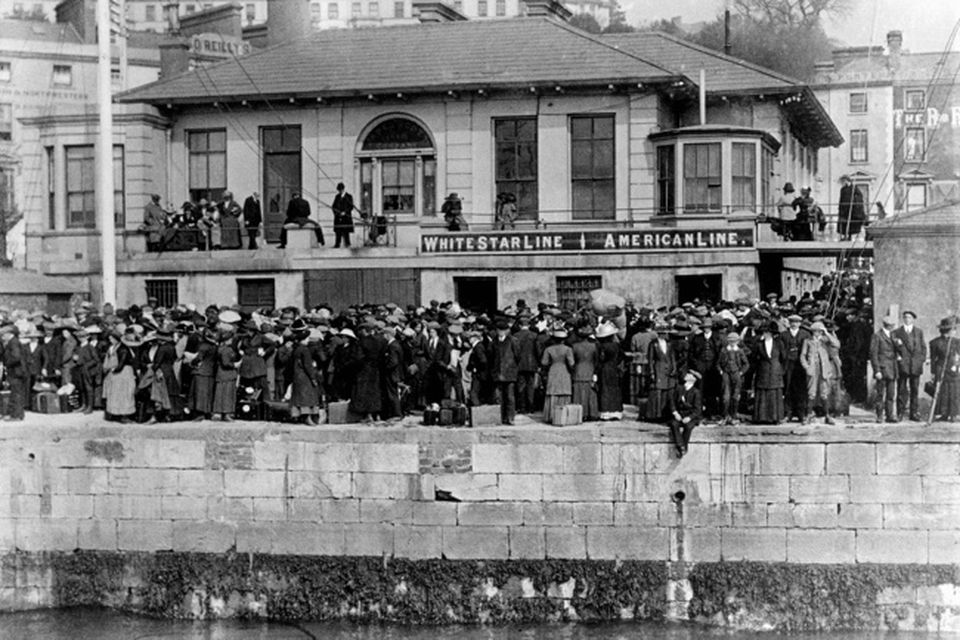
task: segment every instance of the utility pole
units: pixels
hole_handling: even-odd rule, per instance
[[[110,10],[111,0],[97,0],[96,8],[98,47],[97,99],[99,111],[99,131],[95,150],[96,176],[96,203],[99,219],[101,234],[102,291],[101,304],[116,305],[116,261],[113,168],[111,61],[111,19]]]

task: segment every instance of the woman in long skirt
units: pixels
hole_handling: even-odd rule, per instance
[[[598,403],[601,420],[618,420],[622,418],[623,407],[620,374],[621,348],[616,338],[617,328],[608,322],[599,327],[597,331],[598,343],[598,365],[597,373],[599,396]]]
[[[934,378],[934,384],[939,386],[935,411],[935,417],[939,420],[954,422],[960,417],[960,339],[957,334],[953,318],[944,318],[939,325],[940,336],[930,342],[931,373]]]
[[[544,421],[550,425],[553,421],[553,409],[571,404],[572,394],[572,382],[571,373],[575,364],[574,353],[571,347],[563,343],[567,336],[567,332],[563,330],[553,331],[551,344],[544,351],[541,361],[541,365],[547,368],[545,392],[544,413]]]
[[[294,334],[295,347],[293,351],[291,364],[292,370],[290,408],[292,418],[300,418],[305,425],[318,425],[317,417],[321,403],[322,383],[309,345],[310,333],[308,328],[298,329]]]
[[[597,344],[591,339],[593,332],[590,326],[584,326],[577,330],[579,340],[572,345],[575,360],[572,384],[572,403],[581,405],[583,409],[583,421],[597,420],[599,416],[599,411],[596,392],[594,387],[597,356]]]
[[[132,422],[130,418],[136,411],[135,397],[136,389],[136,378],[134,369],[135,359],[132,349],[138,348],[140,344],[139,337],[131,331],[127,333],[111,332],[108,337],[109,345],[103,363],[104,370],[103,393],[105,401],[105,419],[118,419],[123,423]]]
[[[212,409],[214,414],[219,414],[222,421],[232,421],[236,405],[238,371],[237,366],[240,360],[240,356],[233,343],[233,336],[228,333],[221,336],[220,344],[217,353],[217,369],[215,377],[215,384]]]
[[[753,356],[755,402],[754,406],[753,421],[760,424],[779,424],[784,418],[783,382],[785,353],[778,338],[779,328],[775,322],[771,322],[762,328],[761,337],[756,346],[756,352]]]

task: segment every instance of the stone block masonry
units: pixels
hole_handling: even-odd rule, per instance
[[[664,428],[633,423],[560,429],[539,425],[510,428],[444,429],[413,427],[303,426],[248,424],[158,427],[116,425],[64,415],[65,426],[7,426],[0,435],[0,555],[35,558],[87,552],[122,558],[134,554],[228,558],[237,553],[318,558],[379,558],[384,562],[439,562],[453,572],[457,562],[611,563],[652,563],[678,573],[670,584],[686,584],[686,564],[818,567],[832,572],[860,567],[931,568],[960,563],[960,432],[906,427],[892,432],[868,427],[773,433],[764,428],[697,429],[688,457],[675,459]],[[19,582],[7,572],[0,587],[0,609],[58,601],[53,587]],[[670,611],[681,611],[685,601],[670,598]],[[696,610],[698,583],[694,579],[691,606]]]

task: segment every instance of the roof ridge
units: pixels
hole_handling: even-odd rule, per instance
[[[709,47],[688,41],[659,30],[651,30],[626,33],[610,34],[604,37],[620,37],[625,39],[635,36],[655,36],[696,51],[731,63],[736,64],[779,80],[798,85],[806,84],[798,79],[765,67],[725,53]]]
[[[676,70],[665,67],[658,63],[643,58],[638,55],[631,52],[625,51],[621,48],[604,41],[602,37],[595,35],[573,26],[565,22],[561,23],[544,17],[543,20],[568,31],[573,34],[605,47],[654,67],[662,70],[672,75],[686,75],[684,74],[679,74]]]

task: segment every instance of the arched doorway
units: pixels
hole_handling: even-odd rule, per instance
[[[362,211],[376,215],[436,215],[436,155],[433,140],[425,128],[415,120],[402,116],[392,116],[375,123],[363,137],[356,155],[359,175],[359,205]]]

